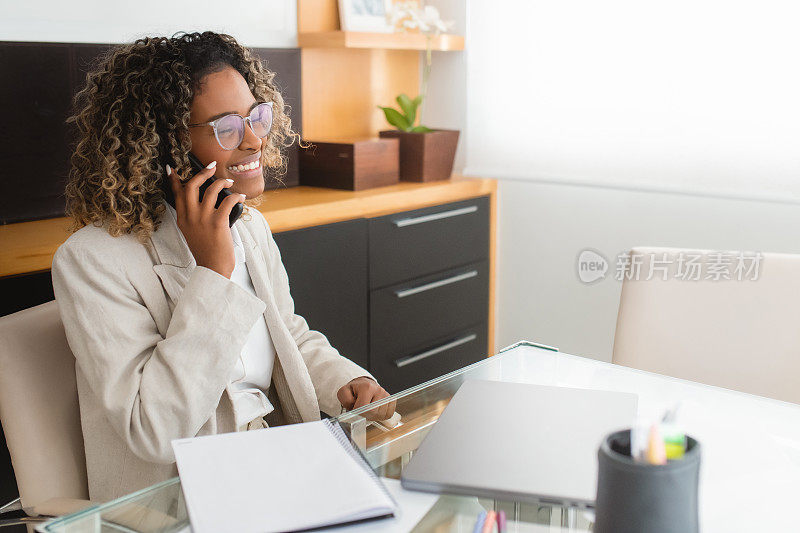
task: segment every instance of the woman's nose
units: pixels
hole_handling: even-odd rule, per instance
[[[262,139],[255,134],[249,121],[246,121],[245,126],[245,130],[243,139],[239,147],[240,150],[257,150],[261,148],[262,143]]]

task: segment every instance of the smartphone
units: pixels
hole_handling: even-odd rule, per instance
[[[233,226],[243,212],[244,207],[243,203],[239,202],[234,205],[229,216],[229,226]],[[193,153],[189,152],[188,157],[190,161],[193,172],[195,174],[205,169],[205,167]],[[216,176],[212,176],[201,185],[199,189],[199,200],[202,202],[205,192],[210,185],[217,179]],[[165,199],[171,206],[175,207],[174,198],[171,187],[168,182],[164,184]],[[214,207],[218,209],[222,201],[228,196],[232,194],[227,188],[223,188],[219,193]],[[170,165],[174,168],[174,165]]]

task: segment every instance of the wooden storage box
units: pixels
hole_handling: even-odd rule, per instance
[[[395,139],[375,139],[358,140],[347,142],[321,142],[309,141],[310,148],[300,148],[300,184],[305,185],[357,191],[377,187],[394,184],[399,181],[399,141]]]

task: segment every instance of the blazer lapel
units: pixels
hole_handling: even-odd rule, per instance
[[[182,233],[178,227],[175,211],[170,205],[165,203],[166,209],[158,230],[151,235],[151,242],[156,252],[160,263],[154,265],[153,269],[160,279],[168,296],[170,311],[172,312],[188,280],[196,266],[196,262],[188,246]]]
[[[245,263],[257,296],[266,303],[264,317],[277,354],[273,382],[288,422],[319,420],[319,406],[311,379],[295,341],[281,318],[273,293],[267,270],[266,256],[242,219],[235,223],[241,239],[245,255]],[[168,297],[171,313],[174,309],[187,282],[196,266],[196,262],[178,226],[175,209],[165,203],[167,208],[158,230],[150,236],[160,263],[154,265],[153,269],[160,279]]]

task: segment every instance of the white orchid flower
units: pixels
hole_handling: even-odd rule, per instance
[[[436,7],[428,5],[423,8],[420,19],[427,28],[424,32],[428,32],[433,28],[438,32],[445,32],[453,22],[444,23],[441,19],[438,9]]]
[[[390,18],[392,26],[396,27],[402,21],[400,25],[403,29],[418,29],[424,34],[436,34],[448,31],[454,23],[451,21],[446,22],[442,21],[438,9],[434,6],[429,6],[419,7],[417,3],[403,1],[395,3],[390,11]]]

